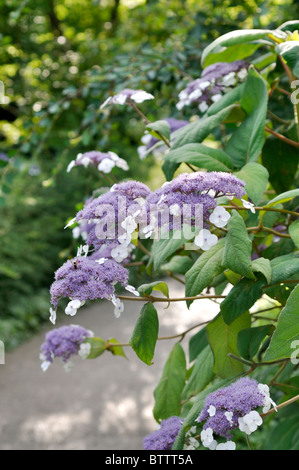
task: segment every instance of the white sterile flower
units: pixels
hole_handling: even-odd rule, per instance
[[[199,88],[202,90],[203,90],[210,86],[211,84],[211,82],[206,80],[207,81],[204,81],[199,84]]]
[[[222,78],[222,84],[227,87],[232,86],[236,84],[236,77],[235,72],[230,72]]]
[[[214,416],[216,412],[216,410],[215,406],[211,405],[210,405],[207,411],[210,417]]]
[[[123,244],[116,247],[111,250],[111,255],[114,260],[118,262],[121,262],[128,257],[129,252],[128,247],[128,245],[125,245]]]
[[[208,108],[209,107],[205,101],[204,101],[200,103],[198,107],[201,112],[204,113]]]
[[[113,101],[114,103],[124,105],[127,99],[127,95],[125,94],[120,93],[114,96]]]
[[[125,220],[121,223],[121,226],[125,229],[127,233],[131,234],[132,233],[136,230],[137,226],[138,226],[135,220],[134,216],[128,215]]]
[[[140,90],[130,96],[130,99],[137,103],[141,103],[147,100],[154,99],[154,96],[151,94],[144,91]]]
[[[95,262],[99,264],[100,265],[105,263],[105,261],[109,258],[101,258],[95,261]]]
[[[138,148],[137,146],[137,151],[140,159],[142,160],[146,158],[147,154],[147,147],[145,146],[139,146]]]
[[[210,222],[217,227],[220,228],[225,226],[230,218],[231,217],[228,211],[226,211],[224,207],[220,206],[217,206],[212,213],[209,218]]]
[[[116,166],[126,171],[129,170],[129,167],[126,161],[127,160],[125,160],[121,158],[115,153],[111,151],[109,151],[108,154],[113,162],[114,162]]]
[[[76,223],[76,217],[72,219],[71,219],[64,228],[64,229],[69,227],[75,223]]]
[[[216,450],[236,450],[236,446],[235,442],[230,441],[226,441],[228,442],[218,444],[216,448]]]
[[[114,295],[111,295],[111,300],[115,308],[114,309],[114,313],[116,318],[119,318],[121,313],[124,311],[124,304],[119,298]]]
[[[51,364],[51,362],[46,360],[46,358],[44,354],[42,352],[40,355],[40,360],[42,361],[41,366],[41,370],[42,368],[43,372],[46,372],[47,371]]]
[[[241,200],[242,202],[244,207],[247,209],[249,209],[252,213],[256,213],[255,212],[254,204],[253,204],[246,200],[242,199]]]
[[[172,216],[177,217],[181,215],[181,209],[179,205],[178,204],[174,204],[170,206],[169,211],[170,215],[174,215]]]
[[[258,384],[258,388],[259,390],[264,396],[265,397],[264,402],[263,413],[267,413],[270,409],[272,404],[276,411],[278,411],[277,408],[276,403],[271,399],[270,394],[270,390],[267,384]]]
[[[212,444],[214,440],[213,436],[213,432],[212,428],[208,428],[204,430],[203,430],[200,435],[202,443],[204,447],[208,447]]]
[[[228,411],[224,413],[225,416],[230,424],[233,424],[232,418],[233,416],[233,412],[228,412]]]
[[[136,290],[134,286],[128,285],[125,288],[128,292],[133,293],[135,296],[139,297],[140,295],[138,291]]]
[[[75,165],[75,160],[73,160],[68,164],[67,171],[69,173]]]
[[[257,411],[253,410],[241,418],[238,418],[239,428],[242,432],[244,432],[248,435],[257,430],[258,426],[260,426],[263,422],[263,421],[260,415]]]
[[[88,157],[84,157],[81,161],[80,159],[80,164],[82,164],[86,169],[87,167],[91,162],[91,159]]]
[[[216,235],[212,234],[211,233],[210,231],[206,229],[202,229],[196,237],[195,236],[194,242],[198,247],[205,251],[209,250],[209,249],[217,243],[218,239]]]
[[[118,240],[121,246],[126,247],[131,244],[131,234],[127,233],[123,233],[123,234],[118,236]]]
[[[104,158],[98,165],[98,170],[101,171],[106,174],[111,172],[111,171],[115,166],[115,162],[109,158]]]
[[[145,239],[150,238],[153,232],[153,226],[151,225],[149,225],[147,226],[142,229],[142,234],[143,232],[144,236]]]
[[[237,74],[238,78],[242,80],[248,75],[247,69],[245,68],[241,69]]]
[[[74,239],[78,239],[80,237],[81,233],[80,227],[79,226],[75,227],[72,231],[72,235]]]
[[[54,310],[54,309],[50,307],[49,312],[50,312],[50,316],[49,320],[50,318],[51,323],[55,325],[56,321],[56,310]]]
[[[215,102],[219,101],[222,97],[222,95],[220,94],[216,94],[212,96],[211,99],[214,103]]]
[[[72,316],[76,315],[78,309],[81,307],[82,303],[80,300],[76,299],[70,301],[65,309],[65,313],[68,315]]]
[[[199,89],[194,90],[189,96],[190,101],[191,100],[195,100],[201,96],[202,96],[202,91]]]
[[[91,344],[89,343],[81,343],[79,351],[78,350],[78,355],[83,359],[87,359],[90,353],[91,349]]]

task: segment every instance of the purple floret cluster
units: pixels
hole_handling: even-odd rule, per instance
[[[227,387],[221,388],[207,396],[204,407],[197,420],[200,423],[205,421],[203,429],[211,428],[215,434],[230,439],[232,430],[239,427],[238,419],[244,416],[264,404],[265,396],[258,388],[258,381],[246,377],[238,380]],[[210,407],[216,407],[215,415],[209,412]],[[229,419],[225,413],[232,413]]]
[[[143,442],[143,446],[144,450],[171,450],[182,425],[182,421],[178,416],[173,416],[161,422],[161,426],[160,428],[144,438]]]
[[[115,284],[119,283],[123,286],[127,286],[128,276],[128,270],[114,260],[105,260],[105,263],[100,264],[93,260],[83,256],[81,256],[65,262],[55,273],[55,280],[50,289],[51,297],[51,302],[56,310],[59,300],[62,298],[77,299],[81,301],[100,299],[110,299],[115,291]]]
[[[197,104],[201,112],[205,112],[212,103],[215,102],[221,98],[223,94],[246,78],[249,65],[245,60],[238,60],[230,63],[219,62],[206,67],[202,72],[201,77],[189,83],[187,87],[179,93],[179,101],[176,108],[181,109],[185,106],[193,104]]]
[[[72,356],[77,355],[81,345],[91,334],[91,332],[80,326],[76,325],[67,325],[50,331],[46,334],[44,343],[41,346],[41,352],[44,360],[52,363],[55,358],[61,358],[62,362],[66,363],[70,358]]]

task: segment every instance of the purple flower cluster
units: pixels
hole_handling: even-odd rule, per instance
[[[93,334],[81,326],[75,325],[71,325],[67,326],[64,326],[50,331],[46,334],[44,343],[41,346],[41,358],[48,363],[52,363],[55,358],[61,358],[62,362],[66,363],[70,358],[70,357],[78,354],[81,344]]]
[[[171,450],[182,425],[182,421],[178,416],[173,416],[163,421],[160,428],[144,438],[143,442],[143,446],[144,450]]]
[[[204,407],[197,420],[199,422],[205,422],[203,429],[212,429],[215,434],[230,439],[232,430],[238,428],[239,424],[238,419],[241,418],[257,408],[264,405],[265,395],[260,391],[258,382],[245,376],[227,387],[221,388],[207,396]]]
[[[111,299],[115,291],[114,285],[119,282],[124,288],[127,284],[128,278],[128,270],[113,260],[106,260],[102,265],[89,258],[83,256],[79,256],[71,260],[66,261],[55,273],[55,279],[50,289],[52,305],[57,308],[59,300],[63,298],[75,299],[82,302],[87,300],[104,299]]]
[[[170,231],[174,225],[174,219],[179,216],[179,221],[178,225],[184,223],[184,209],[189,208],[189,213],[185,215],[190,218],[192,223],[196,225],[196,217],[200,217],[207,223],[212,210],[217,206],[216,198],[221,196],[234,197],[240,199],[245,193],[244,187],[245,183],[230,173],[220,172],[202,172],[198,172],[181,174],[170,182],[165,183],[161,188],[153,192],[147,199],[148,210],[152,211],[155,206],[159,212],[160,219],[162,218],[160,209],[170,210],[174,217],[170,220],[169,227]]]
[[[176,108],[181,109],[185,106],[195,103],[197,104],[201,112],[205,112],[212,103],[218,101],[222,96],[226,92],[238,83],[242,81],[246,78],[249,65],[245,60],[239,60],[229,63],[221,62],[213,64],[204,69],[200,78],[190,82],[186,88],[179,93],[179,101]]]
[[[106,153],[98,151],[91,151],[87,152],[78,154],[76,160],[72,160],[68,165],[67,172],[71,171],[73,167],[78,166],[85,166],[83,167],[92,166],[98,168],[98,170],[104,173],[109,173],[114,167],[118,167],[124,170],[128,170],[129,168],[127,162],[123,159],[113,152],[108,152]]]
[[[113,186],[111,190],[90,201],[88,201],[82,210],[77,213],[76,219],[79,224],[85,222],[88,228],[86,232],[87,236],[86,241],[87,245],[92,246],[97,250],[103,245],[109,245],[118,241],[119,236],[125,233],[124,229],[121,227],[121,223],[125,218],[127,214],[132,214],[142,210],[140,202],[146,199],[151,192],[149,188],[144,184],[136,181],[128,181]]]

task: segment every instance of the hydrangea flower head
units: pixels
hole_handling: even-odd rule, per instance
[[[206,67],[202,72],[201,77],[189,83],[185,89],[180,92],[179,97],[179,101],[176,108],[181,109],[185,106],[190,105],[194,103],[198,105],[199,110],[204,113],[212,103],[216,102],[232,87],[243,81],[246,78],[249,65],[245,60],[238,60],[230,63],[224,62],[219,62]]]
[[[84,256],[77,256],[76,258],[67,261],[55,272],[55,280],[51,286],[50,290],[51,296],[51,302],[56,311],[60,299],[65,298],[71,299],[64,312],[69,315],[75,315],[78,308],[83,305],[86,300],[104,299],[115,300],[115,284],[120,283],[123,287],[127,286],[128,276],[128,271],[121,265],[113,260],[107,259],[101,263]]]
[[[64,364],[68,363],[71,357],[79,354],[81,346],[86,339],[94,335],[92,332],[78,325],[68,325],[52,330],[46,334],[45,340],[41,347],[41,360],[43,361],[41,367],[45,372],[53,362],[55,358],[60,358]]]
[[[69,164],[67,168],[67,172],[71,171],[73,167],[78,166],[82,166],[86,167],[91,166],[96,167],[100,171],[104,173],[110,173],[114,167],[118,167],[126,171],[130,168],[129,167],[126,161],[113,152],[107,152],[107,153],[96,151],[91,151],[87,152],[78,154],[76,160],[72,160]]]
[[[211,429],[214,434],[224,437],[229,440],[231,439],[233,430],[238,428],[242,422],[242,431],[246,426],[254,431],[261,423],[260,414],[254,410],[259,407],[263,406],[265,402],[265,396],[260,390],[258,381],[245,377],[224,388],[219,389],[207,396],[204,407],[197,420],[199,422],[204,422],[203,430]]]
[[[161,426],[160,428],[144,438],[143,442],[143,446],[144,450],[171,450],[182,425],[182,421],[178,416],[173,416],[161,422]]]

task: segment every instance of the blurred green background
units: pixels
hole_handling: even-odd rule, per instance
[[[136,0],[0,0],[0,78],[5,90],[0,107],[0,237],[0,337],[10,349],[33,334],[49,316],[49,287],[53,279],[53,273],[68,257],[74,255],[75,246],[71,231],[63,229],[68,219],[73,217],[83,200],[104,183],[99,178],[96,170],[75,168],[70,174],[66,173],[67,164],[80,152],[92,150],[113,151],[128,161],[131,169],[129,176],[156,187],[164,176],[152,156],[141,164],[137,151],[145,127],[133,111],[117,105],[108,111],[100,111],[99,106],[112,93],[127,87],[143,89],[155,95],[155,100],[142,104],[142,110],[152,120],[170,117],[185,119],[191,116],[176,109],[177,95],[187,82],[199,76],[201,51],[214,39],[232,29],[274,27],[299,16],[299,1],[289,0],[256,1],[250,0],[239,2],[231,0],[218,1]],[[115,174],[119,179],[128,175],[120,170]]]

